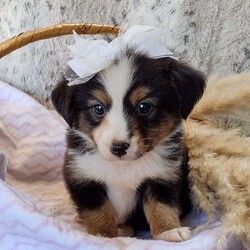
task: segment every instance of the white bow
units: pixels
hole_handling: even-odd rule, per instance
[[[160,38],[160,34],[156,28],[149,26],[145,26],[135,25],[130,28],[123,34],[121,34],[110,43],[104,40],[83,39],[74,32],[75,44],[68,47],[75,57],[72,60],[68,61],[68,64],[73,71],[79,76],[78,79],[69,79],[69,86],[74,85],[80,84],[86,82],[92,78],[95,74],[108,67],[113,63],[116,58],[117,58],[125,52],[127,48],[133,48],[137,52],[141,52],[152,58],[170,57],[177,60],[179,59],[159,42]]]

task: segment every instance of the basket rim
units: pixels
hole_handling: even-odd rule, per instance
[[[119,33],[120,29],[118,26],[114,25],[97,24],[89,23],[81,22],[83,23],[67,23],[49,26],[44,28],[40,28],[25,32],[19,34],[11,38],[0,43],[0,58],[1,58],[18,49],[36,41],[67,35],[73,34],[73,30],[79,34],[91,35],[92,34],[113,34],[117,35]]]

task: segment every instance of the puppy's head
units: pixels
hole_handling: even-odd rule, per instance
[[[113,65],[99,73],[86,83],[73,86],[67,86],[67,80],[61,83],[52,91],[52,100],[56,110],[61,114],[72,129],[77,131],[94,146],[105,159],[110,160],[133,160],[141,157],[166,139],[177,126],[180,126],[182,119],[186,119],[191,111],[194,105],[202,95],[205,87],[205,77],[199,72],[188,66],[176,60],[169,58],[151,59],[144,55],[128,52],[115,61]]]

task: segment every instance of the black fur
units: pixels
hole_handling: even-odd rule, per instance
[[[88,141],[78,134],[72,129],[68,129],[67,136],[67,148],[69,149],[73,149],[78,153],[83,155],[84,154],[88,153],[92,153],[96,151],[96,147],[94,144],[90,144]]]
[[[53,89],[52,94],[52,101],[54,106],[58,112],[59,113],[61,114],[70,127],[72,127],[73,123],[74,114],[73,103],[73,99],[74,87],[70,87],[66,84],[68,84],[68,80],[64,80],[56,86],[57,87]]]
[[[184,152],[183,144],[182,139],[183,141],[183,132],[181,131],[178,132],[173,134],[168,140],[163,142],[163,146],[164,144],[168,150],[169,153],[165,156],[163,156],[166,161],[170,161],[174,162],[183,157],[183,150]]]
[[[67,188],[71,196],[71,197],[75,204],[78,211],[81,212],[84,210],[97,209],[101,206],[102,206],[104,202],[107,197],[106,186],[104,183],[88,179],[82,179],[82,181],[77,180],[77,181],[70,177],[71,176],[70,169],[66,167],[64,169],[64,174],[66,185]]]
[[[172,59],[171,62],[167,62],[168,66],[164,71],[164,73],[168,78],[169,76],[174,84],[180,107],[180,112],[183,119],[186,119],[192,110],[197,101],[200,99],[204,91],[206,84],[206,79],[204,75],[200,72],[185,64]],[[165,58],[162,60],[165,61],[169,59]]]

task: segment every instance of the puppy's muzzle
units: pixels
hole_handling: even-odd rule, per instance
[[[129,148],[129,144],[127,142],[121,141],[116,141],[115,143],[114,141],[110,147],[110,152],[114,155],[120,157],[126,154],[127,154],[127,149]]]

